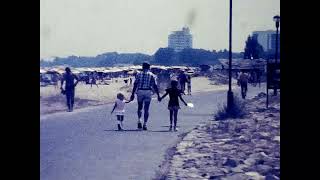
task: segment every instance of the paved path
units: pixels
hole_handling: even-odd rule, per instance
[[[109,115],[113,105],[106,105],[77,110],[71,113],[63,112],[41,116],[40,121],[40,172],[41,180],[104,180],[108,179],[117,180],[124,180],[129,179],[138,180],[148,180],[155,176],[155,171],[161,163],[166,149],[173,146],[178,139],[178,135],[189,131],[201,122],[212,119],[212,114],[216,109],[218,104],[226,101],[227,91],[219,91],[215,92],[208,92],[185,97],[186,102],[194,102],[195,108],[191,109],[183,106],[178,118],[179,132],[168,132],[169,117],[167,107],[167,98],[160,103],[155,100],[151,103],[148,131],[136,131],[136,125],[137,119],[136,110],[137,104],[134,102],[127,104],[127,110],[124,123],[126,131],[120,132],[116,131],[116,122],[115,117]],[[265,89],[251,88],[249,87],[249,97]],[[240,90],[236,89],[235,94]]]

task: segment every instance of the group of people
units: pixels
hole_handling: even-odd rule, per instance
[[[125,104],[130,102],[134,100],[136,94],[137,97],[138,107],[137,113],[138,117],[137,128],[141,130],[147,130],[147,124],[149,116],[149,109],[152,98],[153,92],[157,93],[157,98],[160,103],[168,94],[169,96],[169,100],[168,109],[170,112],[170,126],[169,130],[177,131],[177,122],[178,112],[180,108],[179,99],[187,106],[187,104],[182,97],[183,92],[178,87],[178,80],[172,80],[170,88],[166,89],[166,93],[161,97],[156,83],[154,74],[150,70],[150,63],[143,63],[143,70],[137,74],[135,79],[131,96],[128,101],[121,92],[117,94],[117,99],[111,112],[111,113],[115,112],[117,117],[118,125],[118,130],[123,130],[123,125],[125,108]],[[142,110],[143,112],[143,122],[142,119]]]
[[[157,96],[158,101],[161,102],[165,97],[169,95],[168,109],[170,113],[170,126],[169,130],[177,131],[178,112],[180,108],[179,99],[187,106],[187,104],[182,97],[183,93],[184,95],[183,83],[188,82],[180,77],[177,81],[176,79],[171,80],[171,87],[166,89],[164,95],[161,97],[155,80],[155,76],[150,70],[150,64],[146,62],[142,64],[142,71],[137,74],[135,80],[133,84],[133,88],[132,93],[129,100],[121,93],[116,94],[118,95],[111,113],[115,113],[117,118],[117,126],[119,131],[123,130],[123,124],[125,112],[125,104],[130,102],[134,100],[136,95],[138,106],[137,114],[138,116],[137,128],[140,130],[147,130],[147,124],[149,116],[149,109],[152,98],[153,92],[155,92]],[[66,72],[63,77],[61,81],[61,91],[66,95],[67,101],[68,111],[72,112],[74,103],[74,91],[77,84],[79,80],[73,73],[72,75],[70,68],[66,67]],[[66,81],[65,88],[63,88],[64,81]],[[180,82],[181,90],[178,86]],[[143,122],[142,119],[142,110],[143,112]]]
[[[183,72],[185,71],[181,71],[180,75],[179,73],[178,79],[179,85],[183,93],[184,95],[185,93],[186,85],[187,83],[187,94],[190,95],[191,95],[191,76],[189,75],[187,75]]]

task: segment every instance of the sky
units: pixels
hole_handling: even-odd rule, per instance
[[[193,48],[200,48],[208,50],[213,50],[228,49],[229,33],[229,0],[40,0],[40,58],[64,57],[73,55],[78,56],[95,56],[102,53],[109,52],[128,52],[133,53],[137,52],[152,55],[161,47],[167,47],[170,32],[182,29],[183,26],[188,26],[193,36]],[[272,19],[274,15],[280,15],[280,0],[233,0],[233,19],[232,44],[234,52],[238,52],[243,51],[246,39],[253,31],[262,30],[275,30],[275,24]]]

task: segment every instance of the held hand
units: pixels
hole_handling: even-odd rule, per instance
[[[184,102],[185,106],[189,106],[187,105],[189,104],[185,103]]]
[[[130,101],[133,101],[134,99],[134,94],[132,94],[130,98]]]

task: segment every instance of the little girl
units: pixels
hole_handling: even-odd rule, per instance
[[[123,124],[125,109],[125,103],[129,103],[131,101],[125,101],[125,98],[123,94],[122,93],[118,93],[117,95],[117,99],[116,99],[112,112],[111,110],[111,115],[115,110],[116,114],[118,123],[118,129],[119,131],[123,130]]]
[[[178,81],[174,80],[172,80],[171,83],[171,88],[166,89],[166,93],[160,98],[160,101],[169,94],[169,101],[168,108],[170,112],[170,126],[169,131],[172,131],[172,122],[174,118],[174,131],[177,131],[177,122],[178,110],[180,109],[178,96],[182,102],[187,106],[187,104],[182,97],[183,92],[179,89],[177,88],[178,84]]]

